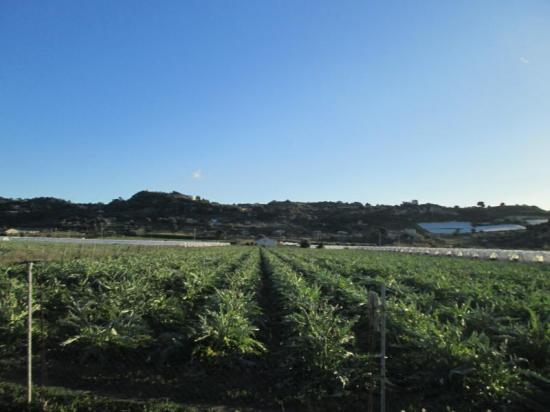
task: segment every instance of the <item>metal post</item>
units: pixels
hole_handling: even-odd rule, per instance
[[[381,351],[380,366],[381,370],[380,377],[380,411],[385,412],[386,408],[386,399],[385,395],[386,379],[386,288],[384,282],[381,285]]]
[[[32,272],[33,264],[31,261],[28,266],[28,340],[27,344],[28,348],[27,355],[28,359],[27,370],[27,384],[28,388],[27,399],[27,403],[30,405],[32,402],[32,318],[33,296],[32,298],[33,290],[33,279]]]
[[[41,352],[40,358],[41,360],[41,378],[40,382],[42,387],[46,385],[47,377],[46,341],[45,319],[44,314],[44,296],[43,292],[44,288],[38,281],[39,294],[40,302],[40,318]]]

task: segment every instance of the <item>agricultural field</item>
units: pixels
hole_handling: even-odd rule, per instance
[[[27,260],[35,260],[33,301],[35,410],[72,410],[168,411],[205,410],[378,410],[380,398],[380,318],[386,316],[386,402],[388,411],[480,411],[546,411],[550,401],[550,265],[481,261],[449,257],[417,256],[355,250],[237,247],[185,249],[110,246],[34,245],[0,245],[0,411],[18,411],[25,408],[27,309]],[[384,313],[370,304],[384,283],[387,293]]]

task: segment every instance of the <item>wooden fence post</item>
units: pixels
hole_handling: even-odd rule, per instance
[[[46,386],[47,378],[47,369],[46,346],[46,329],[44,313],[44,296],[43,292],[44,288],[40,281],[44,279],[37,280],[37,286],[39,290],[39,294],[40,318],[40,331],[41,341],[40,354],[41,374],[41,378],[40,382],[42,387]]]
[[[28,265],[28,327],[27,358],[27,384],[28,388],[27,397],[27,402],[30,407],[32,400],[32,322],[33,300],[33,278],[32,274],[33,264],[31,261]]]
[[[381,285],[381,328],[380,332],[381,338],[381,351],[380,366],[381,370],[380,377],[380,411],[385,412],[386,408],[386,395],[385,391],[386,387],[386,288],[384,282]]]

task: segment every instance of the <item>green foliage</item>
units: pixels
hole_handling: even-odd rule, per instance
[[[265,350],[264,344],[253,338],[258,329],[253,325],[247,317],[251,313],[248,309],[248,303],[251,299],[251,295],[246,295],[239,291],[230,289],[216,291],[213,301],[213,309],[208,308],[200,316],[199,336],[195,341],[201,343],[200,349],[201,355],[207,357],[227,357],[233,355],[257,354]]]
[[[283,345],[289,348],[289,354],[283,365],[296,373],[288,382],[292,385],[297,385],[302,395],[321,397],[327,393],[341,393],[348,385],[352,372],[348,367],[349,362],[355,355],[351,350],[354,337],[352,330],[355,319],[346,319],[339,315],[339,308],[330,304],[323,298],[321,289],[316,285],[311,285],[282,260],[272,255],[267,257],[268,266],[283,309],[283,319],[287,332]]]
[[[284,248],[264,249],[236,248],[141,250],[91,254],[65,259],[55,249],[54,260],[35,264],[34,312],[35,346],[46,345],[50,362],[91,370],[125,369],[129,363],[135,370],[124,375],[129,385],[166,378],[165,374],[176,370],[170,380],[178,382],[180,370],[196,374],[223,373],[229,383],[234,377],[263,376],[256,385],[269,388],[262,393],[270,399],[326,402],[328,398],[363,404],[368,391],[377,385],[379,358],[377,326],[369,316],[367,297],[383,283],[387,286],[387,336],[388,396],[390,404],[432,409],[446,405],[455,410],[543,410],[548,403],[550,364],[550,266],[530,264],[478,261],[444,257],[410,256],[347,250]],[[11,262],[0,265],[0,377],[6,379],[10,366],[16,369],[25,352],[27,290],[25,265]],[[60,410],[117,410],[116,406],[87,392],[65,398],[51,397],[49,402]],[[12,392],[0,385],[0,410],[20,410],[19,388]],[[246,386],[210,395],[238,399],[260,390],[248,381]],[[152,410],[137,402],[123,410]],[[102,380],[102,373],[88,378]]]
[[[416,256],[408,256],[356,251],[301,251],[297,249],[278,255],[303,275],[317,282],[331,301],[344,307],[351,306],[346,312],[350,316],[361,314],[362,287],[369,288],[383,281],[388,287],[388,363],[390,379],[395,386],[429,396],[444,394],[455,403],[467,402],[471,408],[493,408],[504,405],[514,405],[519,409],[528,402],[532,410],[543,410],[545,396],[541,379],[527,379],[525,374],[539,373],[541,377],[550,376],[550,338],[548,322],[550,310],[550,268],[527,264],[515,266],[504,262],[490,262]]]
[[[310,242],[306,239],[302,239],[300,242],[300,247],[303,248],[310,248]]]
[[[27,288],[26,283],[17,278],[13,278],[9,276],[10,268],[0,268],[0,356],[4,355],[12,348],[16,347],[18,343],[23,340],[26,332],[25,321],[27,315],[27,311],[24,303],[27,293]]]

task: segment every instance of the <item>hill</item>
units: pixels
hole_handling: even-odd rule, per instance
[[[489,207],[446,207],[429,203],[405,202],[400,205],[373,205],[356,202],[307,202],[275,201],[265,204],[222,204],[176,192],[158,192],[142,191],[125,200],[120,198],[107,203],[73,203],[65,200],[49,197],[26,199],[14,199],[0,198],[0,228],[16,228],[23,231],[54,234],[71,233],[93,236],[146,236],[242,239],[265,235],[283,239],[297,239],[305,237],[321,241],[375,243],[382,242],[386,244],[398,242],[423,244],[438,244],[449,242],[443,238],[433,236],[418,227],[419,222],[454,221],[469,221],[475,224],[488,223],[521,223],[527,218],[549,218],[550,212],[537,207],[524,205]],[[531,235],[541,239],[538,228],[498,238],[503,247],[508,242],[515,244],[538,245],[542,242],[531,242]]]

